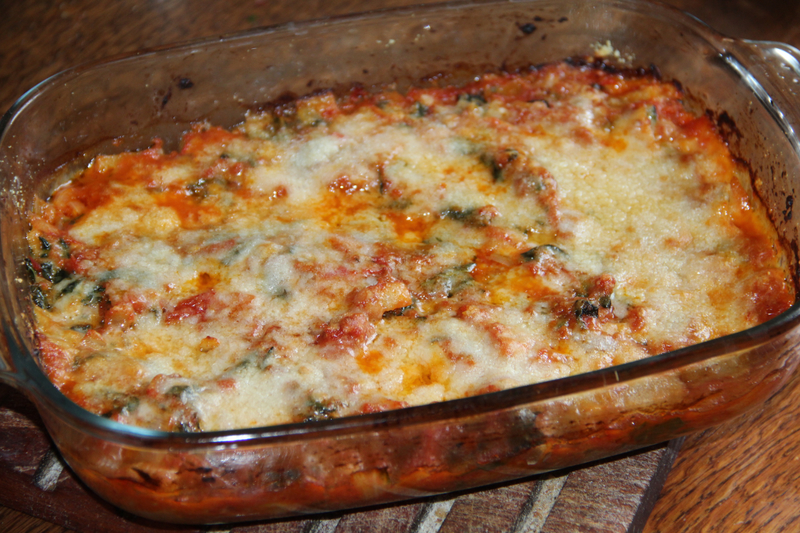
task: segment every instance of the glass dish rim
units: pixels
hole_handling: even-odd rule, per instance
[[[30,353],[18,341],[20,337],[5,300],[1,325],[15,369],[9,371],[17,385],[38,403],[43,401],[67,417],[66,422],[82,431],[112,442],[155,448],[169,448],[174,451],[230,445],[256,446],[268,443],[335,437],[367,430],[389,429],[397,427],[474,416],[581,393],[628,382],[759,345],[800,325],[800,297],[788,310],[768,321],[746,330],[639,360],[597,370],[470,397],[373,413],[323,420],[257,427],[192,433],[170,432],[122,424],[95,414],[73,403],[53,385]],[[212,38],[203,38],[162,45],[80,64],[47,77],[23,93],[0,118],[0,139],[4,139],[10,123],[48,87],[67,81],[87,71],[148,56],[187,51],[194,47],[238,41],[261,36],[302,31],[393,16],[440,12],[459,8],[508,3],[502,0],[450,0],[439,3],[379,9],[318,19],[265,26]],[[696,17],[675,7],[650,0],[571,0],[575,3],[604,6],[629,11],[655,10],[660,15],[669,15],[673,25],[677,22],[704,38],[718,53],[729,53],[721,45],[723,39],[752,44],[771,44],[765,41],[727,38]],[[520,0],[519,4],[562,5],[558,0]]]

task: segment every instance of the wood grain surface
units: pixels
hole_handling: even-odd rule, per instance
[[[0,2],[0,111],[5,110],[31,86],[64,68],[122,53],[284,22],[332,16],[371,9],[432,2],[416,0],[248,0],[237,2],[206,0],[169,0],[92,2],[88,0]],[[794,424],[800,404],[800,381],[796,377],[782,392],[752,414],[687,438],[645,529],[646,533],[688,531],[800,531],[800,435]],[[736,37],[782,41],[800,47],[800,4],[781,0],[669,0],[672,4],[693,14],[721,32]],[[568,501],[582,493],[600,501],[617,498],[621,506],[626,495],[614,489],[604,490],[603,481],[582,480],[575,472],[558,490],[559,500],[554,507],[565,505],[577,515],[585,511],[577,500]],[[464,529],[477,508],[502,516],[508,509],[495,509],[476,492],[444,513],[440,526],[449,530]],[[7,508],[0,507],[0,532],[61,532],[65,529],[33,519]],[[359,518],[342,518],[296,529],[307,531],[333,531],[354,521],[353,526],[373,528],[384,511],[378,510]],[[524,492],[547,491],[546,487],[521,488],[515,485],[505,488],[509,501],[528,503]],[[39,448],[24,446],[3,450],[4,454],[47,453],[46,443]],[[18,492],[10,493],[4,477],[0,483],[4,495],[29,502],[36,495]],[[576,523],[549,523],[550,531],[576,531]],[[413,511],[393,514],[396,521],[408,520]],[[19,419],[21,432],[36,430]],[[45,487],[54,480],[43,478],[40,483]],[[29,471],[19,475],[36,475]],[[252,531],[272,531],[258,528]]]

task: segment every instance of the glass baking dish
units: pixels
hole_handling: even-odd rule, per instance
[[[0,150],[2,274],[0,289],[2,320],[0,379],[24,391],[35,403],[52,438],[69,466],[97,494],[126,511],[156,520],[189,523],[213,523],[283,517],[373,505],[475,487],[562,468],[634,450],[717,424],[763,402],[787,381],[798,364],[800,305],[750,330],[650,358],[594,372],[454,401],[346,418],[262,428],[204,433],[166,433],[122,425],[85,411],[66,399],[40,370],[32,335],[32,311],[23,264],[26,253],[24,217],[35,197],[46,197],[53,186],[47,173],[68,162],[84,164],[97,154],[145,148],[158,136],[170,150],[193,122],[204,120],[228,127],[240,122],[247,111],[288,93],[302,95],[326,87],[393,83],[402,88],[438,72],[473,73],[591,55],[598,45],[609,43],[619,52],[610,58],[624,66],[657,66],[664,78],[680,80],[697,109],[713,115],[735,154],[750,166],[756,187],[791,251],[793,272],[797,273],[800,224],[793,214],[794,191],[800,188],[800,146],[795,132],[800,124],[800,52],[784,44],[727,39],[696,20],[669,7],[635,1],[533,0],[516,2],[471,2],[395,10],[271,28],[134,55],[65,71],[29,90],[0,121]]]

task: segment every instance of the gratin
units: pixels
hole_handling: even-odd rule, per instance
[[[481,76],[467,85],[435,84],[406,91],[352,89],[342,94],[324,92],[268,106],[229,131],[202,122],[185,135],[180,151],[166,153],[157,139],[149,150],[96,157],[89,166],[71,175],[32,214],[27,264],[36,311],[37,345],[48,376],[64,394],[86,409],[125,423],[174,431],[208,431],[324,419],[454,399],[562,377],[632,361],[747,329],[787,310],[795,300],[789,262],[765,210],[751,188],[749,171],[732,157],[709,116],[690,112],[678,84],[661,80],[656,71],[625,71],[574,61]]]

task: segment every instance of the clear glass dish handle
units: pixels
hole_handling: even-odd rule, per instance
[[[800,50],[790,45],[779,42],[725,39],[729,53],[723,55],[723,59],[742,76],[743,80],[750,85],[753,91],[776,119],[783,124],[786,135],[795,148],[800,152],[800,67]]]

